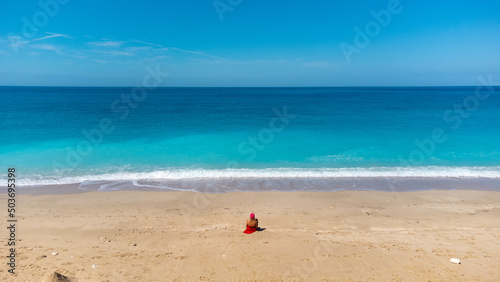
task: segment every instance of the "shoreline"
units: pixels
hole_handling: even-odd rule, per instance
[[[410,192],[348,191],[326,192],[239,192],[214,194],[190,192],[150,193],[143,191],[113,191],[113,193],[87,192],[77,194],[18,194],[18,254],[19,264],[16,279],[41,280],[55,271],[82,281],[103,281],[132,280],[155,281],[163,279],[194,280],[329,280],[434,280],[483,281],[500,279],[499,263],[500,245],[495,243],[500,239],[500,193],[492,191],[435,190]],[[255,213],[264,231],[248,235],[243,233],[245,221],[251,211]],[[462,265],[454,265],[448,260],[455,257],[462,260]],[[0,271],[0,278],[9,278],[5,265]],[[0,201],[6,201],[6,194],[1,194]]]
[[[372,191],[395,192],[409,192],[442,190],[461,191],[465,190],[484,191],[500,191],[500,178],[477,178],[425,177],[420,178],[408,177],[389,178],[385,177],[356,177],[334,178],[290,178],[209,178],[204,178],[173,180],[159,179],[129,180],[112,180],[86,181],[78,183],[30,186],[20,186],[22,180],[17,183],[17,192],[28,194],[62,194],[81,193],[93,191],[142,191],[195,192],[216,194],[232,192],[325,192],[348,191]],[[0,186],[0,193],[6,193],[7,189],[5,186]]]

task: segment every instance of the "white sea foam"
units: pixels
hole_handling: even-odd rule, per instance
[[[147,172],[121,172],[101,174],[90,174],[75,176],[56,176],[26,175],[18,179],[18,186],[35,186],[80,183],[87,181],[112,181],[116,182],[121,181],[154,180],[177,180],[216,179],[303,179],[312,178],[316,179],[337,178],[477,178],[500,179],[500,167],[448,167],[428,166],[426,167],[382,167],[360,168],[281,168],[255,169],[181,169],[177,168],[173,169],[158,170]]]

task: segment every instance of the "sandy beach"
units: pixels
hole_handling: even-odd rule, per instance
[[[218,281],[292,281],[296,280],[327,281],[500,281],[500,192],[470,191],[374,192],[370,191],[314,192],[241,192],[217,194],[207,194],[188,192],[155,192],[133,191],[70,193],[61,191],[76,191],[72,185],[53,190],[58,187],[24,189],[17,196],[17,257],[16,276],[9,275],[5,262],[0,270],[0,281],[42,281],[52,273],[57,272],[78,281],[185,281],[189,280]],[[251,212],[255,213],[263,230],[249,235],[243,233],[245,221]],[[450,263],[450,258],[460,258],[460,265]],[[6,194],[2,193],[0,200],[6,203]],[[7,252],[6,242],[3,238],[3,252]],[[8,235],[4,229],[2,238]]]

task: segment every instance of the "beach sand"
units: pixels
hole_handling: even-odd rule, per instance
[[[312,281],[500,281],[500,192],[478,191],[435,191],[401,192],[348,191],[334,192],[241,192],[217,194],[205,194],[189,192],[154,192],[132,191],[69,193],[62,194],[61,191],[75,191],[75,186],[53,188],[60,193],[47,193],[52,187],[21,190],[17,197],[17,257],[16,276],[7,273],[7,265],[3,262],[0,271],[0,281],[41,281],[55,272],[83,281],[136,281],[203,280],[223,281],[228,280],[281,281],[307,280]],[[255,213],[263,230],[250,235],[243,233],[245,221],[251,212]],[[2,239],[2,255],[7,253],[6,239]],[[463,262],[459,265],[450,263],[450,258],[458,258]],[[6,204],[6,193],[1,193],[0,201]],[[8,237],[4,228],[2,238]]]

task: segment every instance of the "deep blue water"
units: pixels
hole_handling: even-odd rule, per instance
[[[4,102],[0,114],[0,167],[15,167],[19,172],[20,182],[29,185],[82,182],[88,180],[138,181],[142,179],[169,180],[200,178],[209,179],[243,177],[255,178],[308,177],[330,178],[363,176],[368,177],[467,177],[500,178],[500,88],[492,89],[470,87],[327,88],[164,88],[147,91],[146,96],[135,101],[130,88],[4,87],[0,87],[0,97]]]

